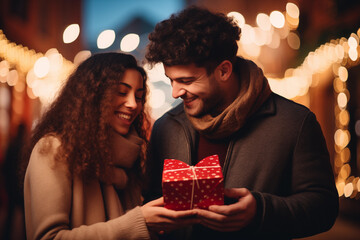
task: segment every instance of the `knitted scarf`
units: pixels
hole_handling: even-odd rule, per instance
[[[237,58],[234,69],[240,80],[240,91],[237,98],[221,113],[213,118],[210,114],[197,118],[187,115],[188,118],[191,122],[195,129],[209,139],[221,139],[229,136],[240,129],[248,118],[259,109],[259,108],[268,98],[271,93],[271,90],[267,80],[262,71],[254,62],[240,58]]]
[[[111,148],[113,156],[113,161],[114,165],[113,170],[113,178],[112,182],[117,189],[124,189],[128,182],[128,176],[125,170],[131,169],[135,161],[138,159],[143,141],[136,133],[135,129],[131,128],[129,133],[125,137],[113,131],[112,136],[112,144]]]

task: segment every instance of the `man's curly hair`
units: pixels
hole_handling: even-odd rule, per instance
[[[75,71],[69,78],[59,95],[42,117],[33,131],[28,150],[25,154],[25,168],[30,156],[31,151],[35,144],[43,137],[50,134],[59,138],[61,142],[61,146],[57,153],[56,158],[57,161],[64,161],[68,163],[69,169],[72,174],[82,174],[86,179],[95,178],[107,181],[112,163],[112,158],[110,148],[110,126],[108,122],[109,117],[113,112],[112,100],[116,95],[116,90],[118,85],[122,80],[124,73],[127,69],[133,69],[138,71],[143,77],[145,92],[142,102],[144,106],[147,91],[147,87],[146,83],[147,77],[143,68],[138,66],[137,62],[133,56],[126,54],[113,52],[96,54],[81,63]],[[133,124],[140,137],[147,143],[147,133],[150,125],[146,114],[143,107],[140,114],[135,120]],[[144,153],[141,158],[135,164],[137,174],[141,175],[140,164],[144,157]],[[126,149],[119,149],[119,151],[126,151]]]
[[[208,73],[212,72],[213,68],[224,60],[234,61],[238,49],[237,42],[240,38],[241,30],[233,20],[221,13],[213,13],[206,9],[194,6],[191,6],[177,14],[173,14],[170,18],[161,22],[156,25],[154,31],[149,36],[150,43],[148,44],[146,56],[147,61],[151,64],[161,62],[165,65],[169,66],[178,65],[185,65],[194,63],[199,67],[205,67]]]

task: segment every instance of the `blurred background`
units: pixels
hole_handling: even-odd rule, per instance
[[[262,67],[273,91],[308,107],[315,113],[324,133],[330,154],[340,200],[340,214],[334,226],[330,231],[305,239],[320,240],[351,240],[360,239],[360,79],[359,41],[360,31],[360,1],[356,0],[250,0],[220,0],[77,0],[50,1],[46,0],[0,0],[0,239],[25,239],[22,201],[22,197],[18,190],[17,169],[19,165],[19,155],[21,148],[27,140],[30,132],[44,110],[53,99],[71,71],[82,61],[94,53],[113,51],[127,52],[136,56],[139,61],[143,63],[146,46],[148,42],[147,36],[153,29],[156,23],[192,4],[199,5],[234,17],[242,30],[238,55],[252,60]],[[154,120],[180,101],[172,99],[169,81],[164,75],[161,64],[151,69],[145,64],[149,77],[151,115]]]

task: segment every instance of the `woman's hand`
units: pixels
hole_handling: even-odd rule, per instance
[[[167,232],[189,225],[197,223],[200,223],[200,219],[196,218],[196,210],[191,210],[177,211],[166,209],[164,205],[163,197],[152,201],[148,203],[141,207],[142,212],[146,222],[149,231],[154,231],[161,234]]]

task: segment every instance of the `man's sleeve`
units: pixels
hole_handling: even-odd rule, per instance
[[[282,197],[266,193],[253,192],[257,199],[257,203],[261,210],[261,215],[258,228],[259,233],[269,236],[273,234],[278,236],[281,235],[294,238],[297,237],[305,237],[329,230],[333,225],[338,214],[339,203],[338,194],[335,186],[333,174],[325,141],[319,124],[314,114],[309,112],[304,119],[301,129],[297,138],[297,143],[293,152],[292,171],[292,180],[291,184],[292,190],[292,194],[286,197]]]

